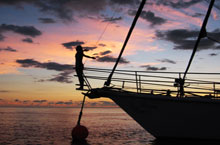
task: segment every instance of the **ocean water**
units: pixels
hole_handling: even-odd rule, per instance
[[[220,142],[203,141],[185,140],[157,140],[139,125],[129,116],[125,112],[119,108],[84,108],[81,124],[87,127],[89,131],[89,135],[85,142],[72,142],[71,132],[72,128],[76,125],[80,109],[78,108],[20,108],[0,107],[0,145],[9,145],[7,144],[16,145],[48,145],[52,144],[57,145],[125,145],[187,145],[191,144],[193,145],[202,144],[206,145],[215,144],[220,144]]]
[[[71,130],[76,125],[80,109],[78,108],[23,108],[19,108],[1,107],[0,110],[0,145],[14,144],[12,145],[19,144],[23,145],[28,144],[48,144],[65,145],[78,144],[80,143],[72,143]],[[87,127],[89,131],[89,135],[87,138],[86,142],[80,144],[102,145],[108,145],[113,144],[117,145],[122,144],[138,144],[136,145],[145,144],[149,144],[156,139],[147,132],[122,110],[119,108],[84,108],[83,115],[81,120],[81,124]]]

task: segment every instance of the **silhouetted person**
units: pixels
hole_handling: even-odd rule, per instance
[[[83,57],[85,57],[95,59],[95,57],[91,57],[84,54],[83,51],[83,49],[79,44],[76,48],[77,54],[76,52],[75,59],[75,69],[79,80],[80,86],[80,88],[76,88],[79,90],[83,90],[84,81],[83,76],[83,71],[84,67],[83,62]]]
[[[171,91],[168,89],[166,93],[166,96],[171,96]]]
[[[154,91],[152,89],[151,91],[151,95],[154,95]]]

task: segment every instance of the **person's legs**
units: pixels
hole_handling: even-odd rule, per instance
[[[79,68],[77,68],[76,71],[79,81],[80,85],[80,89],[83,89],[84,82],[83,75],[83,69]]]
[[[81,71],[79,76],[80,88],[83,89],[84,83],[83,75],[83,71]]]

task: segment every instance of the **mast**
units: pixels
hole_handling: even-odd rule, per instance
[[[201,39],[202,38],[207,37],[206,26],[208,21],[209,15],[210,17],[211,10],[214,4],[215,0],[211,0],[211,2],[210,2],[208,10],[202,25],[199,35],[196,42],[192,53],[187,67],[184,74],[183,79],[184,81],[186,76],[186,75],[189,69],[193,59],[196,51],[198,47],[199,43]]]
[[[143,8],[146,1],[147,0],[142,0],[142,1],[137,12],[135,17],[130,28],[124,43],[120,53],[114,66],[111,73],[110,74],[107,80],[104,85],[107,86],[109,86],[111,82],[111,79],[116,68],[119,62],[125,48],[129,39],[134,28],[139,17],[141,13]]]
[[[209,17],[213,6],[215,1],[216,0],[211,0],[210,5],[209,3],[209,7],[204,20],[201,28],[200,31],[199,35],[196,42],[194,46],[194,48],[191,55],[189,62],[186,69],[184,73],[184,75],[182,79],[180,77],[179,82],[179,88],[180,96],[183,97],[184,95],[184,86],[186,75],[189,69],[193,59],[198,47],[199,43],[202,38],[207,37],[206,27],[208,20]]]

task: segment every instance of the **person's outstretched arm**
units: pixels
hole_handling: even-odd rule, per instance
[[[88,58],[95,59],[97,58],[93,57],[83,54],[83,56],[87,57]]]

